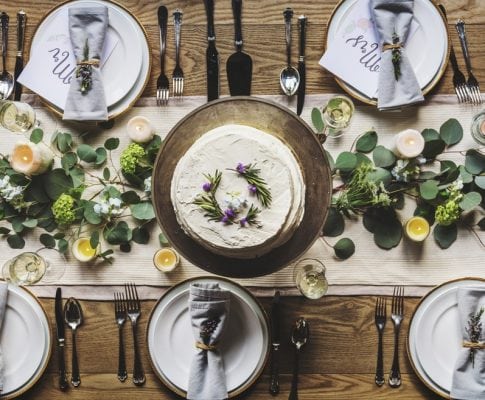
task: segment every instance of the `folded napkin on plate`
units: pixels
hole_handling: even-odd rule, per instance
[[[0,333],[1,331],[7,302],[8,290],[8,284],[5,282],[0,282]],[[3,355],[0,347],[0,393],[2,392],[3,388],[4,365]]]
[[[223,361],[217,346],[225,325],[229,310],[230,292],[226,290],[222,290],[217,283],[195,283],[190,286],[189,309],[196,345],[198,352],[194,357],[191,364],[188,384],[187,399],[198,400],[222,400],[228,397]]]
[[[471,342],[478,341],[482,346],[485,339],[485,322],[482,317],[475,326],[476,338],[470,337],[470,322],[472,317],[478,315],[482,307],[485,307],[485,289],[482,287],[466,287],[457,289],[457,301],[460,320],[460,326],[463,337],[463,346],[460,350],[454,369],[450,396],[454,399],[466,400],[485,399],[485,348],[478,349],[472,349],[469,347]],[[471,355],[471,349],[473,352],[473,361]]]
[[[414,0],[371,0],[370,6],[379,40],[379,44],[382,50],[378,80],[378,108],[381,110],[394,109],[420,102],[424,100],[420,86],[407,56],[404,44],[407,38],[413,17]],[[395,67],[393,62],[394,52],[401,54],[398,62],[400,73],[396,80]]]
[[[92,121],[100,121],[107,120],[108,115],[105,94],[99,64],[108,25],[108,7],[69,7],[69,30],[72,47],[78,65],[78,69],[71,82],[63,116],[63,120]]]

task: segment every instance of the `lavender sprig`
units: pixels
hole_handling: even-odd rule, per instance
[[[482,323],[480,320],[485,310],[482,306],[479,311],[475,314],[471,313],[469,316],[469,320],[465,329],[469,337],[469,341],[472,343],[479,343],[482,330]],[[476,349],[470,347],[469,354],[469,358],[472,363],[472,367],[474,367],[474,363],[475,353]]]
[[[225,214],[219,205],[215,197],[215,194],[219,186],[222,177],[222,173],[216,169],[214,175],[208,174],[204,174],[204,176],[208,182],[204,183],[202,187],[205,193],[199,195],[192,203],[198,206],[205,211],[204,216],[209,218],[209,221],[221,221],[225,216]],[[224,222],[232,223],[229,219]]]
[[[81,63],[76,70],[76,78],[81,77],[81,85],[80,90],[82,94],[86,94],[92,87],[92,64],[85,64]],[[83,51],[83,62],[87,62],[89,59],[89,49],[88,40],[86,39],[85,45]]]
[[[392,51],[392,61],[394,68],[394,73],[396,81],[398,81],[401,75],[400,65],[401,61],[401,49],[399,48],[393,48]],[[394,44],[398,44],[400,39],[398,35],[394,32],[392,37],[393,43]]]
[[[267,183],[260,175],[261,170],[257,168],[252,164],[248,164],[238,163],[236,169],[229,169],[236,172],[245,178],[249,186],[248,189],[251,193],[255,194],[260,201],[262,205],[266,208],[270,206],[272,200],[272,196],[267,184]]]
[[[257,207],[255,207],[252,203],[251,205],[246,215],[246,216],[239,220],[240,225],[243,227],[247,225],[260,225],[258,219],[257,221],[257,217],[261,210]]]

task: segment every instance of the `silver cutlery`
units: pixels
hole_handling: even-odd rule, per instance
[[[295,354],[293,374],[290,393],[288,400],[298,400],[298,385],[299,363],[299,354],[303,346],[308,342],[309,336],[309,327],[307,321],[303,318],[299,318],[296,322],[293,328],[291,335],[291,340],[295,348]]]
[[[169,98],[169,81],[165,73],[165,65],[166,43],[167,30],[168,12],[166,6],[160,6],[158,9],[158,19],[160,34],[160,68],[161,66],[160,74],[157,80],[157,89],[156,98],[158,106],[163,106],[168,104]]]
[[[300,81],[300,75],[297,69],[291,65],[291,20],[293,15],[293,11],[291,8],[287,8],[284,12],[285,26],[285,33],[287,56],[287,66],[283,68],[280,74],[280,85],[284,93],[288,96],[293,96],[296,92],[298,88]]]
[[[134,346],[134,358],[133,379],[133,383],[138,386],[145,384],[145,375],[144,373],[139,350],[137,336],[137,322],[141,314],[141,307],[137,292],[136,286],[133,284],[125,284],[125,293],[127,310],[127,314],[130,321],[131,321],[133,334]]]
[[[456,29],[458,33],[463,54],[465,59],[466,67],[468,72],[468,76],[467,85],[470,95],[470,99],[473,104],[482,104],[482,99],[478,81],[474,76],[472,71],[471,60],[469,51],[467,41],[465,26],[465,22],[460,19],[456,24]]]
[[[59,388],[63,391],[67,389],[68,385],[66,377],[65,360],[65,326],[63,310],[62,303],[62,293],[61,288],[57,288],[56,292],[55,303],[56,335],[57,333],[57,346],[59,369]]]
[[[127,378],[127,373],[126,366],[124,345],[123,336],[123,327],[127,317],[126,302],[123,293],[115,292],[114,297],[115,319],[118,327],[119,339],[119,354],[118,371],[117,375],[119,380],[123,383]]]
[[[77,354],[76,339],[76,332],[78,328],[83,322],[82,310],[80,305],[78,301],[71,297],[67,301],[64,307],[64,318],[67,325],[71,328],[72,332],[72,368],[71,383],[74,387],[78,387],[81,383],[78,360]]]
[[[278,363],[280,348],[280,292],[276,291],[272,301],[271,314],[271,328],[272,332],[271,357],[270,368],[271,372],[270,383],[269,391],[271,395],[276,396],[279,392],[279,368]]]
[[[21,73],[23,69],[23,57],[24,41],[26,24],[27,14],[22,10],[17,13],[17,50],[15,67],[14,72],[14,78],[15,82],[14,89],[14,101],[19,101],[21,97],[22,91],[22,85],[18,82],[18,78]]]
[[[12,74],[7,71],[6,67],[7,47],[8,39],[9,17],[7,13],[3,12],[0,15],[0,19],[2,38],[2,60],[3,70],[0,76],[0,99],[7,99],[12,93],[14,86],[14,80]]]
[[[377,386],[382,386],[385,381],[384,377],[383,364],[383,333],[386,321],[386,299],[379,297],[376,302],[375,311],[375,324],[377,328],[378,332],[378,343],[377,362],[376,369],[375,382]]]
[[[173,96],[181,98],[183,96],[184,84],[184,76],[183,71],[180,65],[180,47],[181,33],[182,17],[183,13],[177,8],[173,14],[174,20],[175,34],[175,38],[176,64],[172,76]]]
[[[403,319],[404,307],[404,286],[396,286],[393,291],[391,319],[393,323],[394,327],[394,352],[391,370],[389,376],[389,386],[393,388],[398,388],[401,384],[401,377],[399,363],[399,339],[400,327]]]

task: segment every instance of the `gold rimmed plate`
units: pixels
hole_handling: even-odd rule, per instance
[[[270,101],[249,97],[232,97],[211,102],[195,110],[180,121],[167,136],[155,163],[153,177],[152,199],[158,222],[172,245],[189,261],[207,271],[220,275],[234,277],[252,277],[265,275],[276,271],[286,266],[302,255],[318,237],[323,227],[330,203],[332,187],[330,167],[324,152],[310,127],[301,119],[286,108]],[[241,259],[217,255],[202,246],[184,232],[177,221],[170,194],[173,175],[177,163],[197,139],[212,129],[229,124],[239,124],[253,127],[275,136],[288,146],[299,163],[306,188],[305,199],[305,209],[302,221],[289,241],[257,258],[249,259]]]
[[[225,328],[218,345],[223,361],[229,398],[235,397],[250,388],[261,374],[267,361],[271,342],[270,337],[269,321],[264,309],[255,297],[246,289],[230,280],[218,277],[200,277],[187,280],[173,287],[162,296],[152,310],[147,327],[147,341],[150,359],[153,370],[162,382],[172,391],[185,398],[188,387],[188,379],[191,361],[197,350],[195,346],[188,307],[190,284],[195,283],[217,283],[223,289],[231,291],[230,304],[230,309]]]

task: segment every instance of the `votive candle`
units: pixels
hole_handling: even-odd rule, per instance
[[[129,120],[126,127],[128,134],[129,138],[133,141],[137,143],[145,143],[150,141],[154,136],[154,129],[150,121],[146,118],[142,116],[135,116]]]
[[[180,258],[177,252],[172,248],[168,247],[164,247],[155,253],[153,261],[156,268],[163,272],[170,272],[174,270],[178,266]]]
[[[27,175],[38,175],[44,173],[51,166],[53,159],[53,154],[49,147],[43,143],[36,144],[28,141],[20,141],[15,144],[10,157],[11,168],[18,172]]]
[[[411,218],[407,221],[405,226],[405,230],[407,237],[413,241],[417,242],[421,242],[425,240],[429,234],[430,230],[430,226],[427,220],[422,217],[416,216]]]
[[[97,248],[92,248],[89,237],[80,237],[73,243],[72,248],[72,254],[78,261],[83,262],[87,262],[91,261],[96,258],[99,253],[100,246],[98,244]]]
[[[422,152],[424,148],[425,144],[424,138],[419,131],[411,129],[406,129],[396,135],[395,143],[395,147],[400,156],[404,158],[413,158],[419,156]]]

